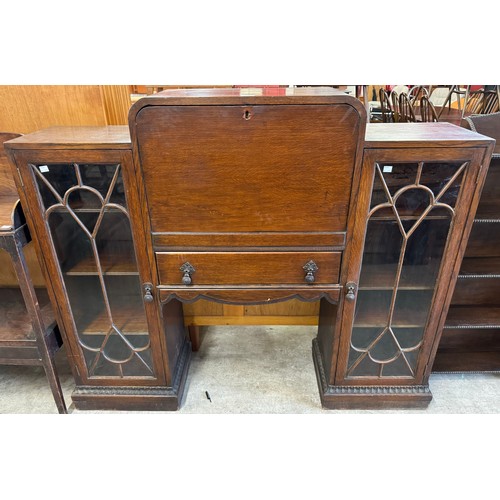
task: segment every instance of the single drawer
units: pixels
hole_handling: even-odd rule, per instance
[[[342,252],[192,252],[188,253],[170,252],[156,252],[158,271],[161,285],[167,286],[192,285],[196,286],[213,285],[245,285],[260,286],[284,284],[336,284],[339,280],[339,274]],[[309,274],[307,264],[311,262],[310,269]],[[195,270],[190,272],[189,265]]]

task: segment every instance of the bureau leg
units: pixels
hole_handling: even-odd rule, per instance
[[[188,328],[189,335],[192,346],[192,351],[196,352],[197,351],[199,350],[201,343],[201,330],[199,326],[195,325],[189,325]]]

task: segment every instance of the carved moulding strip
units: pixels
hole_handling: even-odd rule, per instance
[[[312,352],[322,406],[329,409],[358,409],[389,408],[426,407],[432,399],[432,393],[427,385],[354,385],[350,386],[344,385],[332,385],[328,382],[324,368],[322,357],[317,339],[313,339],[313,347]]]
[[[72,393],[72,398],[77,409],[110,410],[110,409],[127,411],[138,410],[160,410],[175,411],[181,407],[191,354],[191,344],[187,339],[183,345],[176,367],[171,386],[93,386],[87,385],[77,386]]]
[[[201,289],[195,290],[191,289],[187,290],[167,290],[159,288],[160,303],[166,303],[174,299],[178,300],[184,303],[192,303],[202,299],[225,304],[258,305],[268,304],[280,302],[292,299],[297,299],[306,302],[313,302],[324,298],[329,302],[334,304],[338,303],[340,296],[340,288],[336,288],[331,290],[265,290],[237,289],[225,290]]]
[[[368,394],[372,395],[385,394],[421,394],[425,393],[430,394],[430,390],[428,386],[420,385],[414,385],[410,386],[329,386],[327,390],[327,394],[349,394],[353,395],[358,394]]]

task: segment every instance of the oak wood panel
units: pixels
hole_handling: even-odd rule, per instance
[[[141,109],[135,118],[138,149],[148,200],[152,230],[156,232],[195,232],[203,228],[203,232],[278,231],[345,231],[347,214],[360,119],[358,111],[348,105],[302,105],[299,113],[295,105],[263,106],[254,104],[243,106],[152,106]]]
[[[18,199],[18,197],[14,195],[14,196],[5,195],[0,197],[0,231],[6,231],[14,229],[15,225],[15,210]]]
[[[10,164],[7,157],[3,144],[5,142],[17,138],[20,134],[9,132],[0,132],[0,197],[18,198],[18,195]]]
[[[498,351],[498,369],[500,369],[500,324],[498,328],[445,328],[443,331],[438,351],[455,349],[460,352],[466,352],[470,351],[475,352],[492,350],[493,351]]]
[[[290,301],[278,303],[255,306],[245,306],[244,311],[246,316],[255,316],[262,315],[271,317],[276,316],[306,317],[315,316],[319,313],[319,302],[310,303],[297,300],[290,300]]]
[[[183,304],[184,315],[193,317],[196,316],[202,316],[209,317],[216,316],[218,317],[223,316],[224,313],[223,304],[217,303],[212,301],[204,300],[200,300],[193,303],[187,303]]]
[[[44,128],[58,125],[87,126],[100,126],[107,125],[105,109],[100,87],[96,85],[30,85],[8,86],[0,86],[0,130],[15,131],[26,134]]]
[[[465,258],[469,259],[476,258],[500,258],[500,223],[478,223],[476,222],[473,227],[468,241],[468,245],[465,254]]]
[[[35,249],[34,245],[31,242],[23,248],[24,252],[24,256],[29,270],[32,283],[36,287],[45,287],[45,282]],[[0,267],[1,271],[0,276],[0,287],[18,287],[18,279],[14,269],[10,255],[4,250],[0,248]]]
[[[477,275],[489,276],[492,275],[500,275],[500,256],[495,256],[491,257],[487,256],[483,257],[476,257],[472,256],[470,257],[464,257],[460,271],[460,275],[464,276]]]
[[[463,327],[485,327],[487,328],[496,327],[500,328],[500,307],[466,305],[465,305],[455,305],[450,307],[446,320],[446,328]]]
[[[458,279],[452,299],[452,305],[460,305],[483,306],[487,305],[500,306],[500,295],[499,291],[500,285],[500,278],[469,278],[465,279]]]
[[[128,125],[128,113],[132,103],[131,98],[132,86],[122,85],[101,85],[100,87],[106,119],[106,123],[109,125]]]
[[[482,192],[480,201],[476,215],[476,219],[500,219],[500,153],[497,158],[492,158],[488,172],[486,181]],[[500,147],[500,146],[497,142],[497,147]]]
[[[271,316],[263,315],[236,316],[226,315],[220,316],[186,315],[184,319],[186,326],[199,326],[232,325],[253,325],[257,326],[264,325],[295,325],[314,326],[318,324],[318,315],[305,316],[305,315],[300,316],[300,321],[297,321],[297,316],[287,314],[279,316],[275,315]]]
[[[319,232],[313,231],[301,233],[286,232],[266,232],[260,231],[251,233],[240,232],[234,233],[227,232],[221,233],[191,233],[187,232],[171,233],[152,233],[153,243],[156,250],[163,250],[169,247],[182,248],[198,247],[207,249],[217,247],[225,247],[225,249],[243,247],[259,248],[276,247],[289,247],[288,249],[303,247],[313,247],[317,248],[326,247],[330,249],[342,249],[345,245],[345,232]]]
[[[156,252],[157,264],[161,285],[171,286],[182,285],[183,274],[178,268],[188,261],[196,270],[191,276],[193,285],[197,286],[210,285],[236,285],[305,284],[305,273],[303,266],[312,259],[318,266],[314,283],[319,284],[333,284],[338,282],[341,257],[341,252],[247,252],[242,251],[234,253],[214,252],[182,253]]]
[[[489,347],[488,350],[482,351],[450,349],[438,349],[435,361],[433,367],[433,372],[484,372],[493,371],[498,372],[500,369],[500,350],[492,350]]]
[[[31,319],[27,311],[23,297],[19,288],[0,288],[0,341],[3,346],[10,346],[35,344],[35,337],[32,324]],[[40,305],[44,324],[47,329],[55,324],[54,314],[45,289],[36,289],[37,295]]]

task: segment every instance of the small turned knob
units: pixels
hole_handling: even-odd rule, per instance
[[[353,301],[355,298],[355,294],[357,287],[355,283],[353,282],[348,282],[346,285],[346,290],[347,292],[345,298],[349,301]]]
[[[154,299],[153,294],[152,296],[153,285],[149,283],[145,283],[143,286],[143,287],[145,294],[143,298],[145,302],[152,302]]]
[[[179,268],[182,273],[183,273],[182,280],[182,284],[187,285],[191,285],[192,283],[192,278],[191,274],[195,272],[195,268],[188,262],[186,262]]]
[[[310,284],[314,283],[315,279],[315,272],[317,272],[319,268],[313,260],[311,260],[304,265],[303,268],[306,272],[306,274],[304,278],[307,283]]]

